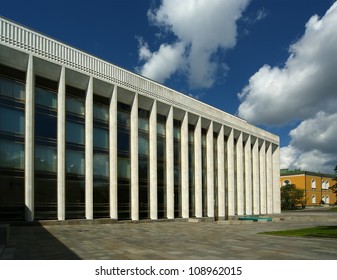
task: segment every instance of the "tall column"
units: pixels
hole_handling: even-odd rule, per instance
[[[251,136],[249,135],[246,142],[245,149],[245,198],[246,202],[245,214],[250,215],[252,214],[252,163],[251,142]]]
[[[194,137],[194,142],[195,164],[195,214],[197,218],[201,218],[202,216],[202,152],[201,125],[201,118],[199,117],[195,128]]]
[[[258,144],[259,140],[257,139],[256,139],[253,145],[252,155],[253,163],[252,169],[253,171],[253,214],[260,214],[259,203],[260,200],[259,195],[259,167],[258,148]]]
[[[157,198],[157,102],[158,101],[154,100],[150,113],[149,122],[149,152],[150,150],[149,157],[149,164],[150,184],[150,218],[155,220],[158,219],[157,207],[158,203]]]
[[[208,129],[206,137],[206,148],[207,156],[206,154],[207,175],[207,216],[210,217],[214,217],[214,151],[213,144],[214,146],[213,127],[213,122],[211,121],[209,126]]]
[[[270,142],[267,148],[266,159],[266,164],[267,188],[267,212],[268,214],[272,214],[273,212],[273,175],[272,156],[272,145]]]
[[[174,151],[173,118],[173,107],[170,107],[167,117],[166,128],[166,178],[167,200],[167,218],[170,219],[174,219]]]
[[[139,169],[138,162],[138,95],[139,94],[135,93],[131,111],[131,117],[130,115],[131,120],[130,137],[131,141],[130,158],[131,162],[130,167],[131,165],[131,220],[139,220],[139,178],[138,167]]]
[[[219,218],[225,218],[225,174],[224,147],[224,128],[222,125],[219,133],[217,141],[217,154],[218,152],[217,159],[218,179],[218,214]]]
[[[26,79],[26,85],[25,92],[26,90],[25,115],[25,207],[25,216],[27,221],[34,221],[34,109],[35,97],[34,99],[35,87],[34,71],[33,62],[33,56],[29,55],[27,70]]]
[[[93,219],[93,78],[94,77],[90,76],[86,94],[85,107],[85,213],[86,219]]]
[[[235,204],[234,185],[235,181],[234,175],[235,177],[234,166],[234,162],[235,164],[234,157],[234,131],[235,130],[231,129],[227,142],[227,158],[228,176],[227,180],[228,184],[228,216],[235,216]]]
[[[118,220],[118,163],[117,140],[117,87],[115,84],[113,91],[110,101],[109,114],[109,153],[110,185],[109,192],[110,198],[110,218]]]
[[[237,214],[239,215],[243,215],[244,213],[244,178],[243,174],[244,172],[243,151],[243,136],[241,131],[237,140],[236,151],[237,174]]]
[[[264,140],[260,149],[260,173],[260,213],[262,214],[266,214],[266,191],[267,193],[266,186],[266,159],[265,146],[265,142]]]
[[[57,202],[58,220],[65,220],[65,136],[66,114],[66,101],[65,78],[65,67],[62,67],[60,75],[58,92],[57,99]]]
[[[181,172],[182,194],[182,217],[185,218],[189,218],[189,182],[188,149],[188,114],[186,111],[182,122],[181,131]]]
[[[273,169],[273,213],[276,214],[280,214],[281,212],[280,190],[280,151],[279,146],[274,145],[274,151],[272,155]]]

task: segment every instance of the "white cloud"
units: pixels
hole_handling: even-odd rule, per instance
[[[317,16],[313,16],[306,25],[305,33],[301,39],[290,47],[290,55],[283,68],[273,67],[266,65],[260,68],[260,70],[251,77],[248,84],[238,95],[242,102],[238,110],[238,115],[243,118],[255,124],[278,125],[290,122],[294,120],[302,120],[315,115],[318,111],[334,112],[337,107],[337,80],[336,76],[337,62],[337,33],[336,29],[337,23],[337,2],[328,11],[321,20]]]
[[[235,46],[237,33],[236,28],[236,22],[241,16],[243,11],[249,3],[249,0],[186,0],[163,0],[159,8],[155,10],[150,10],[148,14],[150,21],[164,31],[170,32],[177,38],[178,42],[161,45],[155,56],[144,56],[144,49],[139,48],[139,58],[145,59],[145,65],[139,68],[139,72],[143,75],[153,79],[157,79],[156,72],[159,68],[167,68],[166,63],[160,64],[159,61],[166,62],[159,57],[165,56],[166,52],[160,49],[164,46],[168,49],[176,49],[177,44],[185,50],[179,53],[184,54],[183,64],[177,60],[175,66],[171,63],[171,71],[165,71],[168,73],[162,73],[160,81],[167,79],[176,71],[180,70],[185,71],[188,77],[190,86],[197,88],[209,88],[214,84],[217,73],[222,69],[223,63],[220,65],[211,58],[220,49],[224,50]],[[157,64],[151,61],[156,58]]]
[[[298,120],[302,122],[290,132],[291,141],[288,146],[281,148],[281,168],[297,168],[308,170],[326,172],[332,172],[333,168],[337,163],[337,147],[336,143],[337,129],[337,71],[337,3],[336,1],[321,19],[316,15],[310,18],[305,27],[305,33],[297,42],[290,46],[289,50],[290,54],[284,67],[272,67],[268,65],[264,65],[250,78],[249,82],[238,95],[242,102],[238,110],[239,116],[255,124],[274,125],[283,125]]]

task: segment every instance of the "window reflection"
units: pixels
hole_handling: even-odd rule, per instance
[[[3,106],[0,106],[0,131],[8,132],[11,133],[15,133],[24,134],[24,111],[19,109],[12,108],[8,108]]]
[[[86,174],[85,173],[85,169],[84,152],[77,151],[71,150],[66,150],[66,170],[67,174],[82,175]]]
[[[25,97],[25,88],[24,84],[17,82],[13,80],[8,79],[4,77],[0,77],[0,95],[23,100]]]
[[[95,153],[93,157],[93,171],[94,175],[106,177],[110,176],[109,175],[109,156],[106,154],[97,154]]]
[[[84,124],[70,121],[66,121],[66,142],[80,144],[84,145],[84,139],[85,131]]]
[[[85,112],[84,101],[73,97],[68,96],[66,99],[66,110],[67,112],[75,114],[84,116]]]
[[[94,134],[93,137],[93,145],[96,147],[107,149],[108,149],[109,145],[109,139],[108,130],[106,129],[95,127],[93,129]]]
[[[130,173],[130,162],[129,158],[118,157],[118,178],[130,179],[131,178]]]
[[[55,93],[46,89],[36,87],[35,92],[35,102],[36,104],[48,107],[53,108],[55,109],[57,105],[57,98]]]
[[[35,170],[40,171],[52,172],[56,172],[57,170],[57,155],[56,148],[52,147],[37,145],[35,147]]]
[[[11,168],[20,169],[24,170],[24,144],[14,142],[0,139],[0,167]]]
[[[95,104],[94,105],[93,110],[93,114],[94,118],[104,122],[108,122],[109,120],[109,112],[107,107],[102,106]]]

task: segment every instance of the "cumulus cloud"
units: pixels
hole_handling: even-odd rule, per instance
[[[243,11],[249,3],[249,0],[183,0],[162,0],[160,8],[148,11],[148,16],[151,23],[158,27],[163,31],[173,34],[177,41],[173,43],[163,43],[159,48],[159,50],[149,55],[148,46],[144,43],[139,49],[139,57],[144,60],[144,65],[137,69],[143,75],[162,82],[169,78],[172,74],[179,70],[183,71],[187,75],[190,87],[199,88],[210,88],[214,83],[219,70],[224,69],[223,64],[219,65],[213,58],[219,50],[225,50],[235,46],[237,33],[236,26],[236,22],[241,16]],[[168,52],[177,54],[175,57],[183,56],[183,59],[177,60],[170,62],[170,71],[161,70],[160,80],[157,76],[157,69],[167,67],[166,58]]]
[[[321,19],[316,15],[311,17],[305,26],[305,31],[303,36],[289,48],[289,56],[283,68],[264,65],[250,78],[248,83],[238,95],[241,101],[238,111],[239,116],[255,124],[272,125],[282,126],[295,120],[302,122],[290,132],[291,141],[288,146],[281,148],[281,168],[297,168],[325,172],[330,172],[337,163],[337,147],[335,138],[337,134],[337,116],[336,112],[337,104],[337,33],[336,29],[337,23],[337,2],[335,2]]]

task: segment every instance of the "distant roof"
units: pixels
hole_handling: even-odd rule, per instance
[[[335,178],[336,176],[337,175],[324,173],[319,172],[307,171],[298,169],[294,170],[286,169],[282,169],[280,170],[280,174],[281,176],[298,175],[303,174],[307,175],[316,176],[321,177],[319,176],[326,177]]]

